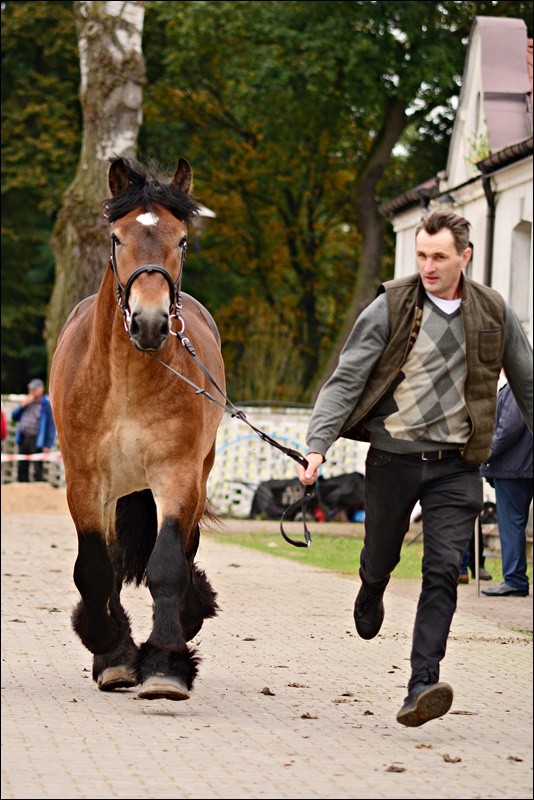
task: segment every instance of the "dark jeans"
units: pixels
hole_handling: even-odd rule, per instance
[[[423,533],[422,586],[417,609],[412,640],[410,690],[417,683],[436,683],[439,679],[440,663],[445,654],[450,627],[457,603],[457,586],[460,560],[468,544],[483,503],[482,481],[477,467],[469,465],[459,457],[437,461],[423,461],[417,458],[389,453],[370,447],[366,461],[365,536],[360,562],[360,576],[371,588],[382,589],[400,559],[401,547],[410,523],[410,516],[417,501],[421,504]]]
[[[39,461],[31,462],[27,460],[18,461],[18,482],[29,482],[30,478],[30,464],[33,464],[33,481],[43,481],[43,462]],[[36,440],[36,436],[32,436],[24,435],[18,449],[20,455],[30,455],[42,452],[42,450],[35,447]]]
[[[529,591],[529,583],[527,572],[526,541],[526,527],[528,522],[529,510],[533,497],[533,479],[525,478],[506,479],[494,478],[494,484],[501,551],[503,582],[515,589]]]

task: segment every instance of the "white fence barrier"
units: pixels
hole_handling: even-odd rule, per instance
[[[263,440],[240,419],[226,415],[218,431],[215,463],[208,482],[208,494],[218,513],[234,517],[248,517],[254,493],[259,483],[272,479],[296,478],[296,462],[285,454]],[[297,450],[304,454],[307,450],[305,436],[311,411],[310,408],[279,406],[241,406],[248,420],[257,428],[285,446]],[[327,460],[320,470],[325,478],[356,471],[363,473],[368,445],[340,438],[329,451]]]

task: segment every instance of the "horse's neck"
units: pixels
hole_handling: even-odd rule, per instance
[[[103,277],[93,308],[92,331],[92,341],[98,344],[98,348],[110,354],[114,353],[123,356],[132,346],[125,329],[124,316],[117,300],[115,281],[112,274],[109,270]]]

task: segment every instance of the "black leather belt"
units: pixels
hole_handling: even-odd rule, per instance
[[[431,451],[427,451],[412,453],[403,453],[402,455],[409,457],[416,458],[423,461],[439,461],[463,456],[462,455],[462,450],[458,448],[452,449]]]

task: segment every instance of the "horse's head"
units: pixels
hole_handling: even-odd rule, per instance
[[[111,250],[110,265],[116,279],[118,300],[122,310],[126,329],[135,347],[142,351],[156,351],[162,348],[171,330],[171,319],[179,315],[180,305],[180,285],[187,244],[188,225],[198,212],[198,206],[189,195],[192,185],[192,169],[184,158],[179,158],[178,167],[169,183],[148,176],[144,168],[133,159],[112,158],[109,173],[109,182],[112,198],[105,202],[105,213],[111,225]]]

